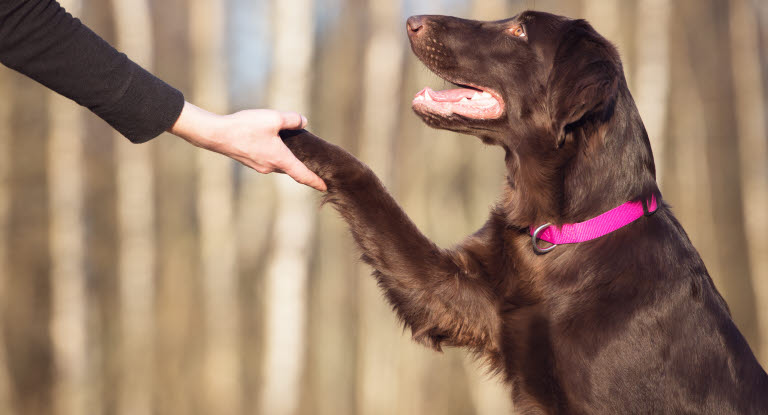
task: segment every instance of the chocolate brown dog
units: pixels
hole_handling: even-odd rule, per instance
[[[727,305],[716,290],[699,255],[667,205],[660,202],[657,211],[595,240],[559,246],[546,255],[535,252],[529,229],[549,222],[556,226],[587,221],[629,201],[661,200],[649,140],[629,91],[617,50],[586,22],[538,12],[526,12],[508,20],[484,22],[441,16],[418,16],[408,19],[407,30],[414,53],[434,72],[460,88],[448,91],[422,90],[413,101],[413,109],[429,126],[470,134],[504,149],[508,178],[502,198],[483,227],[454,249],[441,249],[422,235],[367,167],[345,151],[304,131],[281,133],[290,150],[329,185],[326,200],[341,212],[388,300],[417,341],[438,350],[444,345],[466,347],[481,357],[508,382],[518,414],[768,414],[768,378],[731,319]]]

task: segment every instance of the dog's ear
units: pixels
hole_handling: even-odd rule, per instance
[[[601,36],[585,20],[573,20],[569,25],[562,37],[553,61],[553,65],[548,81],[548,105],[556,148],[560,148],[565,140],[568,126],[578,122],[588,115],[600,115],[611,109],[615,101],[622,69],[618,53],[613,45]]]

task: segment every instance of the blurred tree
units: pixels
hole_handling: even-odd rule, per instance
[[[666,146],[666,123],[669,99],[669,38],[670,32],[669,23],[671,4],[665,0],[638,0],[637,5],[637,18],[635,42],[636,59],[634,83],[632,89],[639,110],[649,137],[656,162],[656,178],[663,192],[664,164]]]
[[[401,2],[369,2],[366,22],[365,53],[357,69],[362,73],[361,105],[361,122],[359,126],[359,156],[377,175],[386,186],[391,185],[393,170],[393,142],[398,120],[398,110],[404,103],[399,100],[402,75],[402,63],[405,43],[402,34]],[[408,329],[401,335],[399,330],[393,330],[399,324],[371,274],[370,267],[361,264],[357,271],[359,281],[357,286],[359,320],[357,390],[359,399],[357,413],[364,415],[411,412],[418,413],[426,410],[410,393],[421,377],[422,362],[408,360],[401,345],[404,337],[407,341],[410,334]],[[398,369],[404,366],[407,374]]]
[[[154,388],[153,395],[155,412],[163,414],[178,413],[190,414],[203,413],[202,373],[204,316],[201,306],[203,299],[200,241],[200,227],[197,214],[198,182],[196,157],[200,150],[179,139],[165,134],[146,144],[154,148],[155,174],[154,203],[156,207],[157,261],[157,277],[154,296],[155,317],[154,326],[154,383],[163,387]],[[153,69],[156,74],[189,96],[192,89],[194,71],[190,69],[192,64],[190,0],[154,0],[149,3],[153,37]]]
[[[764,116],[768,109],[766,105],[765,82],[761,73],[761,47],[759,25],[759,11],[747,0],[734,0],[730,1],[731,27],[730,47],[732,52],[735,94],[735,104],[739,141],[739,163],[744,193],[744,217],[752,280],[755,291],[757,324],[760,341],[758,344],[752,343],[755,352],[764,364],[768,361],[768,293],[768,228],[768,217],[765,213],[768,202],[768,133]]]
[[[720,269],[718,253],[719,245],[712,242],[717,241],[711,197],[710,176],[718,173],[711,170],[706,160],[707,156],[705,142],[707,132],[703,120],[705,116],[701,95],[694,80],[695,63],[687,52],[686,23],[682,19],[680,8],[675,5],[671,10],[670,21],[681,23],[670,25],[670,87],[668,108],[685,110],[671,110],[667,115],[667,138],[665,158],[654,158],[657,165],[662,164],[664,173],[664,200],[671,205],[673,212],[680,221],[705,262],[710,274]]]
[[[108,124],[88,111],[83,111],[81,143],[82,141],[83,206],[82,210],[84,246],[84,264],[87,298],[85,302],[87,333],[88,358],[92,373],[88,375],[91,390],[89,394],[93,399],[89,404],[100,412],[116,411],[119,398],[120,358],[119,290],[118,269],[119,260],[117,202],[117,171],[114,132]],[[115,39],[113,5],[112,1],[82,0],[79,17],[89,28],[114,45]]]
[[[50,332],[51,310],[51,296],[48,228],[47,159],[47,114],[48,92],[33,81],[16,73],[10,73],[6,97],[11,103],[8,131],[6,138],[9,200],[6,237],[11,241],[4,284],[9,295],[5,295],[2,316],[7,359],[16,412],[27,415],[48,414],[52,412],[54,378],[55,374]]]
[[[148,415],[153,411],[152,392],[154,384],[152,374],[154,358],[154,306],[157,240],[154,196],[155,174],[152,162],[151,146],[135,146],[117,133],[114,133],[117,172],[116,173],[119,259],[118,268],[120,319],[119,351],[120,355],[118,382],[118,412],[125,415]],[[113,4],[116,38],[116,47],[146,69],[152,71],[153,40],[149,7],[146,0],[113,0]]]
[[[710,204],[713,210],[715,238],[700,242],[716,244],[714,250],[719,259],[709,270],[723,296],[730,299],[729,303],[735,322],[753,347],[760,349],[756,320],[755,298],[751,280],[749,254],[744,225],[744,203],[739,164],[740,146],[736,116],[734,90],[734,75],[731,67],[730,38],[731,32],[729,2],[724,0],[709,0],[705,2],[690,0],[681,0],[676,5],[678,16],[684,23],[687,55],[695,64],[693,78],[696,88],[700,91],[703,116],[700,120],[707,128],[702,136],[709,170]],[[704,31],[697,29],[702,25],[712,29]]]
[[[308,338],[313,340],[307,351],[306,399],[302,401],[301,413],[308,415],[350,415],[356,413],[358,378],[358,363],[361,351],[358,347],[358,308],[361,304],[357,294],[360,282],[355,248],[344,223],[333,209],[324,208],[319,213],[308,289]],[[315,41],[316,50],[312,86],[312,115],[308,128],[317,134],[357,154],[359,142],[363,96],[363,75],[364,47],[370,31],[367,14],[368,4],[363,0],[344,0],[337,2],[327,0],[316,4],[316,8],[330,11]]]
[[[296,184],[287,175],[275,178],[277,208],[274,218],[274,236],[272,240],[272,254],[268,261],[265,284],[265,341],[263,374],[260,395],[260,410],[264,413],[279,415],[292,415],[298,410],[302,389],[301,378],[305,374],[306,356],[306,325],[307,277],[309,270],[310,243],[315,224],[316,208],[312,202],[311,189]],[[309,117],[310,66],[313,53],[314,18],[314,2],[310,0],[283,0],[273,2],[274,39],[273,73],[270,82],[269,107],[297,111]]]
[[[226,415],[240,413],[241,396],[239,362],[239,310],[237,300],[237,274],[233,194],[233,161],[209,151],[199,151],[198,156],[198,169],[199,189],[197,202],[204,292],[205,359],[203,368],[205,405],[202,412]],[[190,4],[190,29],[189,34],[192,46],[193,89],[194,93],[192,101],[214,112],[225,113],[228,109],[225,57],[225,2],[221,0],[192,0]]]
[[[10,276],[8,267],[10,242],[8,238],[9,212],[11,194],[10,183],[10,141],[11,133],[10,129],[11,103],[7,100],[0,100],[0,314],[5,314],[9,293],[7,283]],[[12,394],[8,369],[8,359],[5,338],[5,319],[0,318],[0,413],[15,414],[12,403]],[[0,74],[0,95],[7,96],[9,85],[8,72],[3,70]]]
[[[272,250],[272,243],[275,232],[274,218],[276,214],[277,200],[273,175],[261,175],[241,165],[235,167],[236,215],[237,258],[239,274],[239,287],[238,299],[240,303],[239,319],[241,324],[242,406],[247,409],[259,407],[259,392],[261,388],[264,363],[265,329],[265,273]],[[229,2],[231,16],[228,23],[231,39],[227,41],[230,54],[230,96],[234,104],[240,108],[265,108],[269,90],[265,81],[271,68],[271,5],[269,1],[234,0]]]
[[[752,0],[751,4],[754,9],[758,33],[758,53],[763,82],[763,91],[767,101],[768,99],[768,2],[760,0]],[[768,106],[766,106],[763,118],[768,120]]]
[[[83,208],[84,197],[83,140],[85,110],[69,100],[51,91],[49,97],[48,114],[50,126],[48,149],[48,163],[50,239],[52,298],[52,314],[51,331],[56,369],[56,380],[54,402],[55,412],[59,414],[95,413],[100,411],[97,394],[93,394],[94,378],[98,379],[95,366],[88,356],[89,346],[95,346],[88,343],[88,303],[86,287]],[[61,1],[61,6],[74,15],[80,15],[80,1]]]

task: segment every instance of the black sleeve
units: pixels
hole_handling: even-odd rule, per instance
[[[177,119],[184,104],[182,93],[160,80],[120,53],[66,11],[54,0],[0,0],[0,62],[9,67],[32,78],[53,90],[88,108],[133,142],[138,143],[148,141],[170,128]]]

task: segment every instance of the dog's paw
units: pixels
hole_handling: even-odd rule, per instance
[[[284,130],[279,133],[283,141],[293,154],[312,171],[325,181],[330,190],[339,186],[343,183],[370,173],[369,169],[352,155],[342,148],[326,141],[305,130]]]

